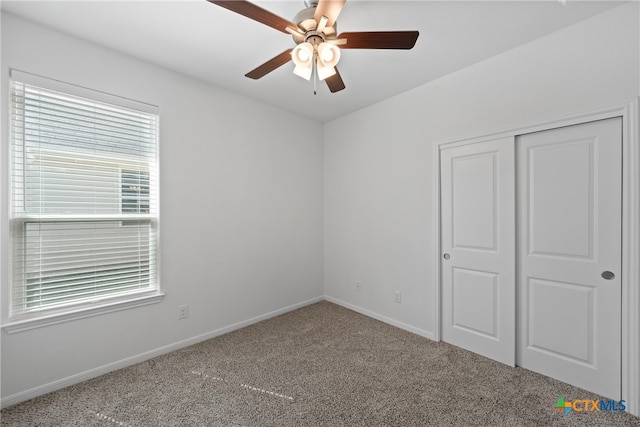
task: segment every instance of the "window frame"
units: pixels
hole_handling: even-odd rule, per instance
[[[153,193],[156,208],[155,212],[132,214],[130,218],[121,217],[116,220],[117,215],[74,215],[70,217],[66,215],[37,215],[33,217],[27,214],[16,215],[14,209],[14,195],[16,191],[25,191],[24,185],[21,189],[14,188],[14,166],[15,146],[13,138],[13,101],[9,101],[9,156],[7,157],[9,174],[8,200],[9,204],[9,239],[8,256],[9,281],[7,302],[4,307],[9,313],[7,323],[1,326],[7,333],[12,333],[73,320],[160,302],[165,297],[161,289],[160,270],[160,248],[159,151],[159,131],[160,127],[159,107],[110,94],[17,70],[10,69],[9,93],[12,94],[14,81],[69,95],[88,99],[98,103],[103,103],[151,114],[156,116],[155,149],[155,160],[147,163],[154,172],[155,188],[148,190],[149,194]],[[153,287],[149,289],[126,294],[100,297],[92,300],[80,301],[66,305],[31,310],[16,314],[14,310],[14,296],[15,292],[14,279],[14,255],[16,239],[24,240],[22,233],[18,228],[23,227],[30,222],[45,222],[54,220],[73,221],[121,221],[121,226],[126,226],[126,221],[148,221],[150,226],[155,228],[155,235],[153,241],[155,252],[155,279],[152,283]],[[124,169],[121,168],[119,182],[122,182]],[[121,207],[123,202],[123,194],[119,194]],[[26,202],[24,193],[21,202]]]

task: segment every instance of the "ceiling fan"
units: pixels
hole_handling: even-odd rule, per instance
[[[284,33],[292,35],[296,46],[283,52],[246,74],[245,76],[257,80],[292,60],[295,65],[294,74],[309,80],[314,74],[314,80],[324,80],[332,94],[346,88],[336,66],[340,58],[341,49],[412,49],[419,35],[418,31],[343,32],[338,35],[336,20],[347,0],[304,0],[306,8],[302,10],[290,21],[279,16],[248,1],[242,0],[207,0],[212,3],[254,20]]]

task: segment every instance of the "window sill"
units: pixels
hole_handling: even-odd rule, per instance
[[[10,334],[52,325],[113,312],[158,303],[162,301],[165,294],[161,293],[139,297],[123,301],[109,303],[95,307],[85,308],[67,312],[47,315],[35,318],[16,321],[2,325],[2,329]]]

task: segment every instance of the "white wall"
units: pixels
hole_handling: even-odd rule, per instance
[[[504,128],[628,101],[640,94],[640,22],[639,3],[633,2],[398,96],[325,125],[325,292],[329,298],[429,337],[436,332],[434,273],[440,256],[434,253],[434,144],[445,139]],[[402,304],[393,303],[393,290],[402,291]],[[355,292],[354,281],[362,281],[362,291]]]
[[[85,377],[136,359],[229,326],[323,297],[323,125],[271,107],[5,14],[2,18],[2,111],[7,111],[8,71],[10,67],[160,106],[161,116],[161,283],[166,296],[161,303],[12,334],[1,331],[1,388],[3,403],[10,403]],[[2,205],[1,209],[2,249],[2,324],[6,323],[8,226],[7,183],[7,116],[2,113]],[[190,304],[189,319],[177,320],[178,305]]]

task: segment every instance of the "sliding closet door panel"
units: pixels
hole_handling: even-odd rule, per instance
[[[444,341],[511,365],[515,364],[515,247],[514,142],[512,137],[483,143],[445,149],[441,151],[442,241],[442,334]]]
[[[615,399],[620,399],[621,387],[621,205],[622,153],[621,118],[605,120],[525,135],[517,137],[518,179],[518,284],[519,306],[518,365]]]

